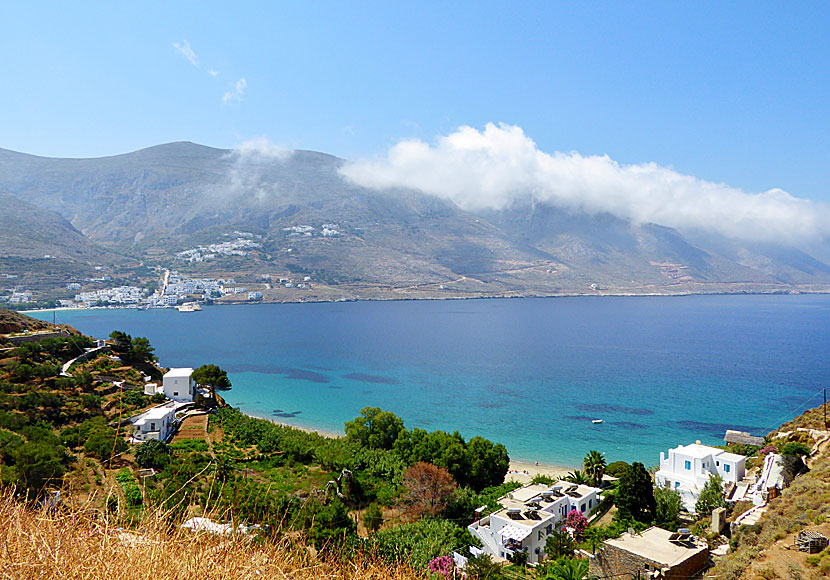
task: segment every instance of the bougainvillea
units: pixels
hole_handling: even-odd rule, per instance
[[[446,578],[452,578],[454,567],[454,562],[452,558],[448,556],[441,556],[433,559],[429,562],[428,567],[431,577]]]
[[[572,510],[566,517],[566,526],[573,530],[574,536],[581,536],[587,526],[587,519],[583,514],[576,510]]]

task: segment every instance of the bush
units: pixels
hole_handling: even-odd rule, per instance
[[[127,450],[128,445],[116,430],[107,426],[101,426],[92,430],[89,435],[83,446],[85,452],[103,461],[109,461],[115,456]]]
[[[625,471],[629,469],[630,465],[624,461],[614,461],[616,462],[609,463],[605,470],[605,473],[610,476],[620,478]]]
[[[152,440],[139,444],[135,451],[135,458],[138,465],[143,468],[150,468],[161,469],[169,462],[169,452],[168,445],[162,441]]]

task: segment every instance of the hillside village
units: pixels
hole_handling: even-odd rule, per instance
[[[723,446],[683,443],[655,457],[653,472],[641,463],[609,462],[600,451],[590,451],[582,468],[561,479],[537,475],[527,484],[505,481],[509,459],[503,446],[480,438],[407,427],[393,414],[369,407],[345,426],[345,437],[331,438],[248,417],[226,405],[218,392],[232,387],[220,367],[160,369],[148,341],[115,330],[106,340],[93,340],[66,326],[59,328],[4,310],[0,352],[0,472],[4,486],[0,517],[7,517],[19,504],[49,506],[46,519],[80,511],[95,513],[88,526],[121,526],[130,540],[115,540],[127,549],[146,541],[148,522],[163,512],[163,520],[210,542],[209,535],[245,545],[255,537],[266,544],[297,538],[321,566],[345,557],[361,570],[383,561],[403,577],[532,578],[688,578],[706,576],[725,578],[818,578],[830,573],[827,479],[830,474],[827,446],[830,436],[817,409],[810,411],[764,438],[728,431]],[[20,542],[6,526],[5,541]]]

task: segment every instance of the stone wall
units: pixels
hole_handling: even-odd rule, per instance
[[[635,578],[639,577],[645,579],[652,577],[650,573],[655,570],[660,570],[664,567],[661,563],[627,551],[615,546],[603,544],[602,550],[597,552],[595,556],[589,560],[589,574],[597,577],[617,580],[621,578]],[[671,568],[662,576],[657,576],[669,580],[685,580],[690,578],[707,566],[709,558],[708,550],[703,550]]]

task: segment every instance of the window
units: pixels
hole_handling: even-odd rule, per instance
[[[690,470],[691,468],[691,462],[687,460],[686,462],[685,460],[685,468],[686,470]]]
[[[151,431],[155,431],[156,430],[155,423],[151,421],[150,428]]]
[[[178,391],[174,391],[173,394],[174,398],[175,397],[179,395]]]
[[[720,466],[720,462],[718,461],[716,461],[716,466]]]
[[[675,488],[679,488],[680,487],[680,483],[681,482],[677,481],[674,486]]]
[[[581,504],[583,505],[580,505],[580,510],[581,512],[585,512],[586,507],[585,504]]]
[[[724,471],[727,473],[731,472],[730,471],[730,465],[726,464],[724,464]]]

